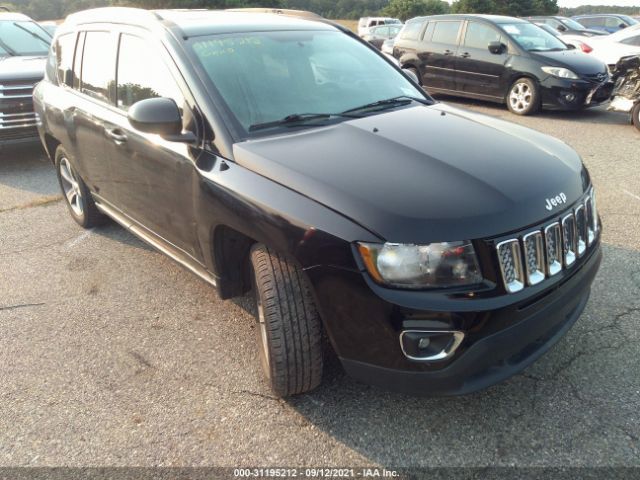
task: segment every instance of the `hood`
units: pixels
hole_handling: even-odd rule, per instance
[[[46,57],[40,56],[4,56],[0,58],[0,81],[27,80],[32,80],[36,81],[44,78],[44,73],[46,61]]]
[[[580,75],[594,75],[607,71],[606,66],[598,59],[588,55],[577,49],[571,50],[544,52],[530,52],[534,58],[551,66],[555,66],[567,68]]]
[[[234,145],[234,155],[237,163],[300,193],[342,214],[389,242],[421,243],[491,237],[536,224],[561,212],[545,210],[546,200],[564,192],[568,204],[578,199],[588,187],[588,176],[577,153],[560,141],[517,125],[442,104],[431,106],[417,106],[293,134],[248,141]]]

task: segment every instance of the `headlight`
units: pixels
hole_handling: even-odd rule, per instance
[[[455,242],[435,243],[424,245],[400,244],[387,243],[383,244],[358,243],[358,249],[370,275],[379,283],[391,286],[409,288],[447,287],[468,285],[480,283],[482,279],[476,255],[472,245],[469,241]]]
[[[559,78],[572,79],[579,79],[579,77],[572,71],[568,69],[559,67],[554,67],[546,66],[541,69],[548,74]]]

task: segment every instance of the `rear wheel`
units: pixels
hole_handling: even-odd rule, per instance
[[[63,147],[59,146],[56,151],[55,158],[56,169],[59,182],[64,198],[70,213],[73,218],[78,224],[84,228],[90,228],[104,222],[105,218],[97,208],[89,191],[86,185],[71,162],[67,153]]]
[[[506,97],[508,107],[511,112],[520,115],[530,115],[535,113],[539,110],[540,106],[539,88],[533,80],[524,77],[516,80],[512,85]]]
[[[259,244],[251,249],[251,261],[254,277],[254,288],[257,310],[257,341],[263,371],[274,393],[282,397],[307,392],[318,386],[321,382],[323,365],[321,323],[310,288],[304,272],[291,260]]]
[[[640,102],[636,103],[636,104],[632,110],[632,119],[633,123],[636,128],[636,129],[640,130]]]

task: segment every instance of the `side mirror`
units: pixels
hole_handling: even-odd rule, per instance
[[[558,25],[557,30],[561,32],[566,32],[568,30],[566,26],[562,25]]]
[[[488,44],[488,50],[493,54],[500,54],[508,47],[502,43],[498,41],[493,41]]]
[[[568,43],[566,44],[568,49],[571,50],[577,49],[575,48],[577,47],[573,44]]]
[[[190,143],[196,140],[195,135],[190,132],[182,133],[182,118],[178,107],[173,99],[160,97],[141,100],[137,102],[129,108],[128,115],[129,122],[136,130],[146,133],[157,134],[166,140],[178,142]]]
[[[619,26],[620,29],[624,29],[627,28],[627,25],[623,23],[622,22]]]
[[[68,86],[71,87],[73,86],[73,71],[70,69],[66,69],[64,72],[63,79],[63,83]]]

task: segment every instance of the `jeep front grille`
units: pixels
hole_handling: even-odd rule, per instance
[[[38,124],[38,118],[33,109],[33,104],[32,97],[33,89],[37,81],[27,81],[11,82],[6,82],[0,85],[0,136],[12,135],[14,130],[23,129],[33,130]]]
[[[566,269],[571,268],[576,262],[593,245],[598,233],[598,229],[595,193],[592,188],[588,195],[577,205],[555,221],[527,231],[513,238],[497,243],[496,248],[501,273],[505,288],[510,294],[520,291],[526,287],[536,285]]]

